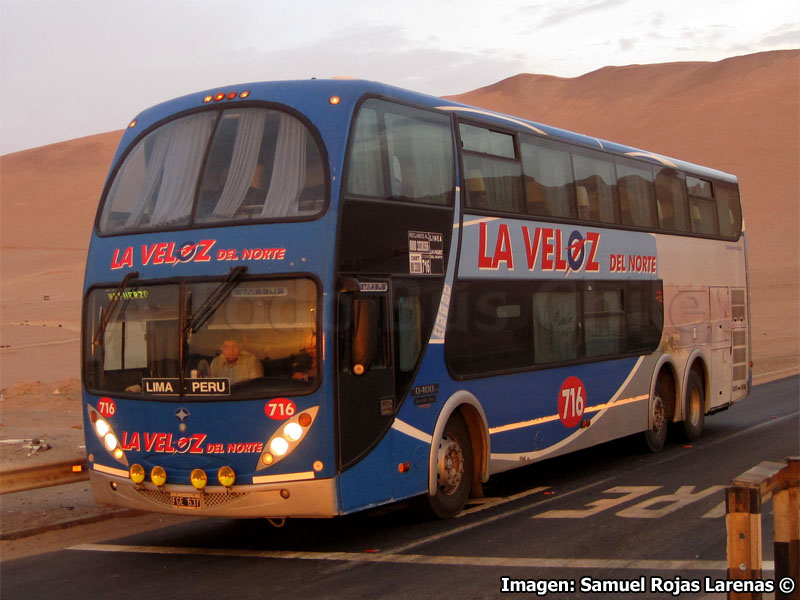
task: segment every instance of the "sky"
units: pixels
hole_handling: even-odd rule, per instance
[[[254,81],[349,76],[375,80],[439,96],[463,93],[521,73],[575,77],[606,66],[687,61],[712,61],[761,51],[800,48],[800,11],[795,0],[404,0],[395,3],[375,0],[33,0],[0,0],[0,154],[124,128],[139,111],[162,101],[196,91]]]

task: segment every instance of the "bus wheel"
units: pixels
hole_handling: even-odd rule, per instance
[[[469,433],[467,426],[461,415],[455,412],[450,417],[445,427],[439,444],[436,463],[437,475],[437,488],[434,496],[427,495],[427,502],[430,510],[436,517],[444,519],[452,517],[461,511],[468,498],[471,487],[473,470],[473,459]]]
[[[665,391],[659,378],[656,383],[654,391],[654,396],[650,404],[651,413],[650,418],[651,424],[649,429],[644,432],[644,441],[647,449],[651,452],[659,452],[663,447],[666,442],[668,421],[666,411],[666,398]]]
[[[681,432],[686,439],[690,441],[695,441],[700,438],[704,425],[705,400],[703,387],[701,379],[697,371],[693,370],[689,373],[684,403],[684,419],[682,422]]]

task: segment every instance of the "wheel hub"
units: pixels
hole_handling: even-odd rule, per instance
[[[462,479],[464,470],[464,460],[462,451],[458,443],[445,437],[440,443],[438,455],[438,485],[442,492],[449,495],[455,492],[459,485]]]
[[[656,433],[660,432],[666,425],[666,421],[665,408],[663,400],[659,395],[653,398],[652,409],[652,431]]]

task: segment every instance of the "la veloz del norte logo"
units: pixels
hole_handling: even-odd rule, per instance
[[[657,255],[655,237],[648,233],[591,228],[507,219],[491,219],[465,220],[459,274],[466,277],[531,278],[551,278],[558,273],[566,278],[657,279]]]

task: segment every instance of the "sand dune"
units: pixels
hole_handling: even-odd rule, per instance
[[[800,363],[798,241],[800,189],[800,50],[755,54],[712,63],[682,63],[609,67],[572,79],[523,74],[453,98],[457,100],[643,148],[721,169],[739,175],[750,244],[755,370],[762,374],[796,368]],[[50,381],[78,377],[80,301],[84,261],[98,199],[121,132],[113,132],[0,156],[0,254],[2,350],[0,388],[24,381]]]

